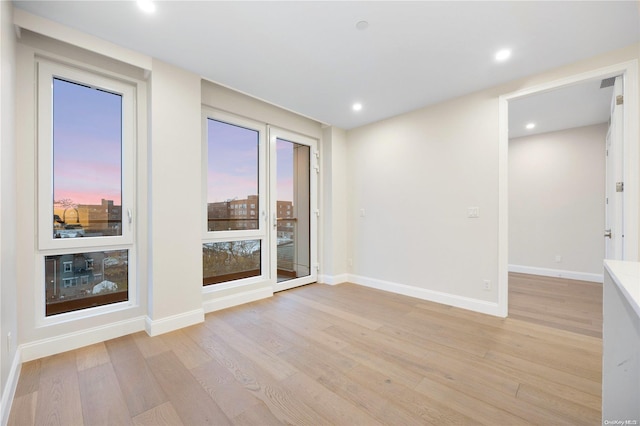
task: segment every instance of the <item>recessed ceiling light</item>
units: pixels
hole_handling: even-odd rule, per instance
[[[536,124],[534,123],[529,123],[527,124],[526,124],[525,128],[529,130],[533,129],[534,127],[535,129]]]
[[[369,24],[367,21],[363,20],[356,22],[356,28],[359,30],[364,30],[368,28]]]
[[[358,111],[362,110],[363,106],[361,103],[354,103],[352,107],[352,108],[354,111]]]
[[[156,10],[156,6],[152,0],[137,0],[137,4],[140,9],[146,13],[154,13]]]
[[[507,60],[511,55],[511,50],[507,49],[503,49],[496,52],[495,56],[495,60],[501,62]]]

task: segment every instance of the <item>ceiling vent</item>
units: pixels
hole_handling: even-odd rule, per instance
[[[600,89],[614,86],[615,81],[616,77],[615,76],[613,77],[607,78],[602,80],[601,82]]]

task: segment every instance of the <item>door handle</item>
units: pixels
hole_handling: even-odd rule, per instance
[[[606,229],[604,233],[604,237],[610,238],[611,240],[612,236],[612,232],[611,229]]]

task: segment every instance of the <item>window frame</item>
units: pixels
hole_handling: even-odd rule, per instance
[[[235,240],[240,236],[247,237],[241,239],[262,239],[266,233],[266,226],[265,221],[267,209],[266,202],[267,179],[266,172],[266,125],[252,120],[204,107],[202,115],[202,168],[203,172],[202,181],[202,209],[204,220],[202,226],[203,242],[217,242]],[[259,211],[258,230],[208,231],[208,225],[208,154],[208,119],[244,128],[258,132],[258,199]],[[239,204],[233,208],[239,211],[243,209]],[[245,194],[248,196],[253,194]]]
[[[56,249],[73,250],[87,248],[119,246],[133,244],[135,232],[134,210],[135,204],[135,152],[136,130],[135,122],[136,110],[136,90],[135,85],[96,72],[81,69],[38,57],[36,61],[37,71],[37,93],[38,101],[37,114],[38,142],[37,146],[38,160],[37,210],[38,214],[38,247],[39,251]],[[53,238],[53,216],[54,212],[53,195],[53,78],[59,78],[66,81],[96,88],[122,96],[121,192],[122,226],[122,235],[116,236],[84,237],[80,238]]]
[[[36,264],[35,299],[36,327],[43,327],[119,311],[138,306],[137,260],[135,211],[138,185],[136,173],[138,134],[138,92],[140,81],[79,64],[73,65],[66,61],[35,55],[35,65],[36,127],[37,131],[36,144],[36,231],[35,254]],[[53,77],[67,81],[99,89],[122,96],[121,189],[122,234],[117,236],[84,237],[53,239],[53,215],[54,211],[53,194]],[[113,251],[126,250],[128,259],[127,279],[128,283],[127,300],[95,306],[90,306],[71,311],[47,315],[45,262],[46,256],[85,252]]]
[[[207,293],[225,289],[268,280],[268,258],[267,239],[268,228],[267,220],[268,216],[267,195],[268,188],[267,159],[267,125],[263,123],[225,112],[210,107],[202,106],[202,210],[202,244],[227,242],[247,240],[259,240],[261,248],[260,265],[260,275],[231,281],[205,285],[203,283],[203,292]],[[210,119],[259,132],[258,133],[258,206],[256,213],[258,229],[253,229],[222,231],[208,231],[208,173],[209,169],[208,158],[208,119]],[[238,206],[233,211],[237,213],[242,209]]]

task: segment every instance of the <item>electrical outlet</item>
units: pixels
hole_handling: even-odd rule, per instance
[[[555,258],[555,262],[557,263],[561,263],[562,261],[562,256],[560,255],[556,255]]]
[[[483,290],[488,291],[492,290],[491,289],[491,281],[489,280],[484,280],[483,283]]]
[[[479,218],[479,207],[468,207],[467,217],[470,218]]]
[[[348,258],[347,263],[349,267],[352,267],[353,265],[353,260],[352,258]]]

